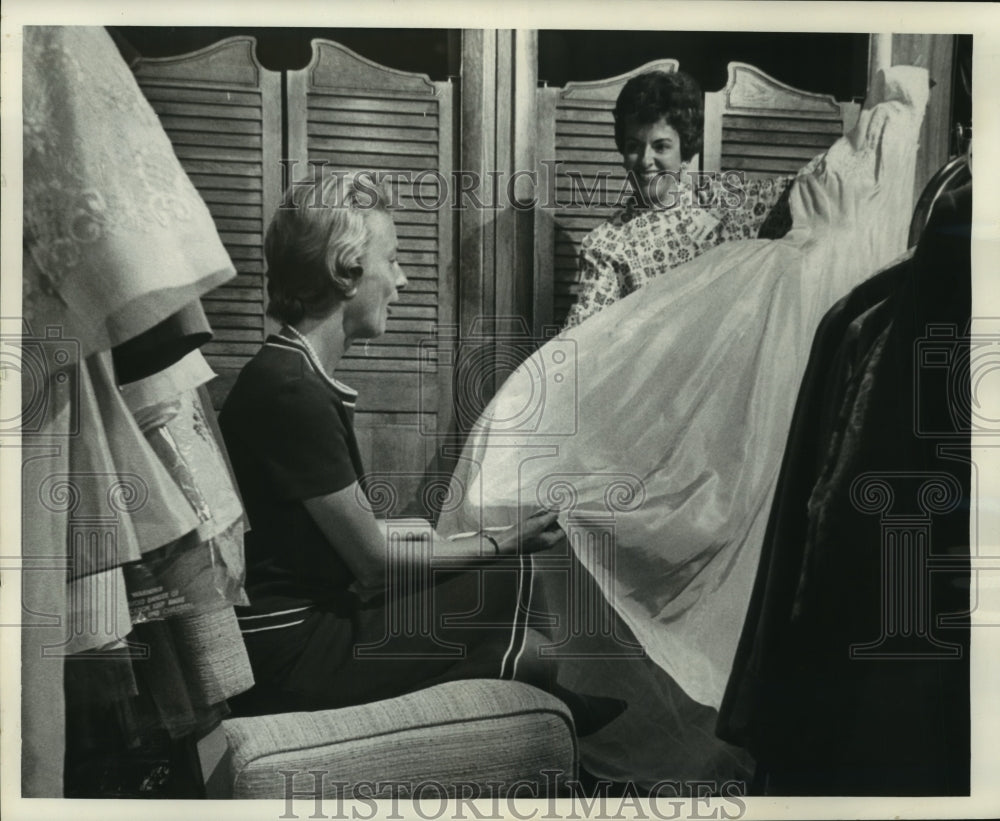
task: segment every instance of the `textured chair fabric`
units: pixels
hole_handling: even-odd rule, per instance
[[[408,798],[407,792],[427,786],[430,798],[439,784],[450,795],[461,794],[462,785],[494,783],[492,794],[500,795],[520,780],[536,784],[537,795],[544,795],[551,778],[542,771],[558,771],[560,780],[576,776],[577,748],[570,710],[561,702],[536,688],[516,682],[491,680],[465,680],[446,683],[393,699],[337,710],[292,713],[227,720],[224,725],[232,753],[231,772],[234,798],[284,799],[292,791],[308,798],[315,790],[325,798],[352,797],[362,782],[370,797],[373,783],[406,782],[400,797]]]

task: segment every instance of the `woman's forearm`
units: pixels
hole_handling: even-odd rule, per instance
[[[500,538],[500,531],[495,535],[485,532],[461,534],[457,536],[446,537],[436,532],[427,520],[416,518],[377,520],[385,539],[387,555],[389,555],[390,541],[394,539],[409,544],[423,543],[429,545],[431,557],[455,560],[491,560],[514,551],[504,549],[506,540]],[[419,551],[406,551],[407,561],[417,562],[423,560]]]
[[[429,521],[420,518],[380,520],[362,503],[359,485],[355,484],[325,496],[304,500],[305,507],[330,544],[331,550],[336,550],[364,588],[376,588],[383,584],[395,561],[397,569],[423,567],[433,560],[480,562],[494,561],[500,557],[516,555],[521,548],[529,552],[550,548],[562,537],[555,512],[540,510],[514,526],[483,532],[464,534],[449,538],[436,533]]]

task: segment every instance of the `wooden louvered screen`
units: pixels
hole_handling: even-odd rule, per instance
[[[289,156],[297,160],[295,179],[313,178],[306,161],[327,161],[326,169],[409,173],[411,181],[396,181],[400,207],[393,215],[399,240],[399,261],[408,280],[382,337],[354,346],[341,362],[337,376],[360,391],[355,427],[369,473],[393,473],[392,483],[404,498],[396,509],[425,510],[427,505],[411,505],[427,467],[435,461],[437,436],[446,432],[451,422],[451,344],[444,335],[436,339],[437,326],[455,323],[455,277],[452,246],[454,214],[448,200],[453,151],[452,84],[432,81],[426,76],[381,67],[334,42],[314,40],[311,65],[288,75]],[[413,195],[417,186],[423,207],[418,207]],[[446,202],[430,211],[440,196]]]
[[[859,106],[853,103],[839,103],[831,96],[805,92],[785,85],[752,66],[735,62],[728,65],[728,82],[724,89],[706,95],[705,112],[704,171],[741,170],[754,177],[794,173],[816,155],[823,151],[856,122]]]
[[[601,81],[571,83],[562,88],[539,88],[537,98],[537,127],[540,188],[543,192],[541,206],[536,209],[536,289],[535,300],[536,328],[546,324],[562,325],[576,297],[580,243],[585,235],[615,212],[614,204],[625,190],[626,178],[614,137],[613,107],[622,87],[631,77],[655,69],[674,73],[678,68],[677,60],[659,60],[622,75]],[[588,192],[594,190],[600,173],[605,175],[603,186],[604,195],[588,203]],[[555,191],[554,202],[546,202],[546,191]]]
[[[280,196],[281,177],[280,154],[281,122],[280,75],[262,68],[254,54],[255,38],[234,37],[183,57],[143,60],[136,74],[140,86],[159,117],[181,163],[208,206],[239,275],[201,300],[215,336],[202,349],[219,378],[208,384],[218,408],[242,366],[257,352],[265,336],[263,233]]]

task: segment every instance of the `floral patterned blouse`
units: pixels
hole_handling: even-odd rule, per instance
[[[565,327],[571,327],[641,287],[653,278],[696,257],[722,242],[759,237],[766,218],[788,189],[793,177],[742,180],[725,176],[712,178],[712,184],[695,191],[685,178],[679,182],[673,207],[662,209],[643,209],[633,199],[620,211],[585,237],[581,245],[578,299],[568,313]],[[773,225],[770,236],[780,236],[788,226]],[[781,209],[775,209],[770,223],[775,222]]]

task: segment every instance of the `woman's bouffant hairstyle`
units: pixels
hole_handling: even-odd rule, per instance
[[[702,149],[704,118],[704,106],[702,90],[696,81],[689,75],[683,72],[670,73],[658,70],[643,73],[634,77],[627,82],[618,96],[614,111],[616,145],[623,155],[626,121],[630,119],[641,125],[648,125],[656,122],[662,118],[677,131],[681,142],[681,158],[687,162]]]
[[[369,235],[365,215],[374,209],[389,210],[390,200],[387,187],[372,174],[364,172],[325,173],[320,185],[297,183],[287,190],[267,230],[264,245],[264,252],[267,268],[268,315],[292,326],[305,317],[325,317],[337,304],[354,296],[362,273],[361,260]]]

